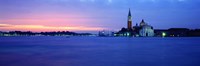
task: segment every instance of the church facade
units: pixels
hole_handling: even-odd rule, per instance
[[[127,28],[123,28],[119,31],[116,33],[115,32],[115,36],[120,36],[133,37],[131,36],[140,37],[153,37],[154,35],[154,30],[152,26],[147,24],[142,18],[142,20],[138,26],[137,22],[135,26],[132,26],[132,19],[131,10],[129,9],[128,17],[127,24]]]

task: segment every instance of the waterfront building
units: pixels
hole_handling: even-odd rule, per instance
[[[141,29],[139,31],[139,35],[143,37],[153,37],[154,35],[154,31],[153,27],[144,22],[144,20],[142,20],[140,24]]]
[[[110,31],[102,30],[103,31],[99,31],[98,36],[103,37],[109,37],[114,36],[114,32]]]
[[[138,26],[137,22],[135,26],[132,26],[132,18],[131,11],[129,8],[128,19],[127,24],[127,28],[122,28],[119,32],[115,33],[115,36],[119,36],[132,37],[132,36],[139,37],[150,37],[154,36],[154,31],[153,27],[144,22],[143,18],[142,21],[141,21],[139,26]]]
[[[0,36],[3,36],[3,32],[0,31]]]

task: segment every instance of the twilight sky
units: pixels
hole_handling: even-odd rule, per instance
[[[200,10],[200,0],[0,0],[0,31],[11,31],[15,30],[28,31],[67,31],[65,30],[72,31],[80,31],[85,32],[96,31],[105,29],[106,30],[113,30],[115,31],[121,29],[122,27],[126,27],[127,21],[128,9],[131,8],[133,20],[133,25],[140,22],[143,18],[148,24],[153,25],[155,29],[164,29],[180,27],[187,28],[195,29],[196,28],[200,28],[200,18],[199,14]]]

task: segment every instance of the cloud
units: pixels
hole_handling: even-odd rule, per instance
[[[7,24],[0,24],[0,28],[3,27],[11,27],[11,25]]]

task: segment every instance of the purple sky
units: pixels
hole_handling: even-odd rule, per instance
[[[122,28],[122,27],[126,27],[127,21],[128,9],[131,8],[133,20],[133,25],[140,22],[143,18],[148,24],[153,25],[155,29],[164,29],[180,27],[181,28],[192,28],[190,29],[200,28],[200,21],[199,17],[200,7],[199,9],[200,4],[200,0],[0,0],[0,30],[3,31],[15,30],[44,31],[57,31],[61,30],[80,31],[96,31],[105,29],[108,30],[118,30]]]

